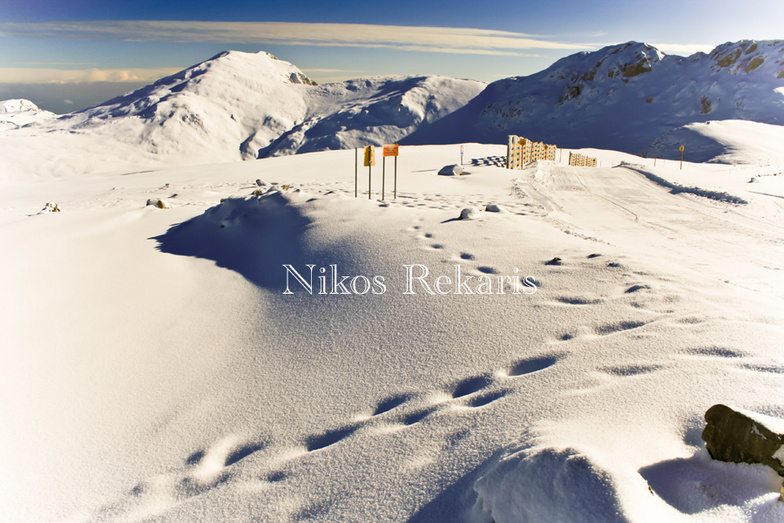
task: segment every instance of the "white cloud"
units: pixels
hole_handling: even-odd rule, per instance
[[[23,84],[46,83],[110,82],[150,82],[177,72],[177,68],[138,68],[116,69],[71,69],[39,68],[0,68],[0,83],[19,83]]]
[[[503,31],[466,28],[424,27],[352,24],[265,22],[134,21],[79,21],[75,22],[0,22],[0,36],[22,38],[49,38],[95,40],[152,41],[238,43],[254,43],[288,45],[384,47],[412,51],[507,55],[516,55],[521,51],[534,49],[573,50],[585,49],[585,45],[563,42],[527,34]]]

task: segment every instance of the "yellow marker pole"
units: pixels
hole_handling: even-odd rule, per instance
[[[682,144],[680,147],[681,158],[680,161],[680,170],[682,170],[683,160],[683,156],[685,147]]]
[[[366,146],[365,149],[365,160],[364,164],[368,167],[368,199],[372,199],[371,190],[371,178],[372,174],[371,171],[372,167],[375,163],[374,154],[374,150],[373,146]]]

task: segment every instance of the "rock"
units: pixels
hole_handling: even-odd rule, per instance
[[[50,212],[61,212],[61,211],[57,203],[46,203],[45,207],[41,210],[39,214],[41,213]]]
[[[146,205],[149,206],[154,206],[161,209],[170,209],[170,205],[165,200],[161,199],[148,199]]]
[[[255,182],[257,186],[262,187],[267,186],[268,184],[268,183],[260,179],[257,179]]]
[[[706,426],[702,433],[702,438],[706,443],[707,450],[713,459],[726,462],[760,464],[769,466],[781,476],[784,476],[784,420],[729,407],[722,404],[717,404],[708,409],[705,414]]]
[[[500,205],[494,203],[490,203],[486,205],[486,212],[501,213],[506,213],[508,212],[505,208]]]
[[[470,220],[478,218],[481,214],[481,212],[478,208],[474,207],[469,207],[462,209],[459,219],[464,220]]]
[[[452,176],[458,175],[467,174],[464,170],[462,166],[455,164],[451,164],[441,168],[438,173],[439,175]]]

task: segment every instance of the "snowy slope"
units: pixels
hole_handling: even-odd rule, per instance
[[[516,134],[566,147],[595,147],[615,149],[637,154],[643,153],[656,139],[680,126],[712,120],[739,119],[778,125],[784,124],[784,41],[742,41],[721,45],[709,54],[698,53],[690,57],[668,56],[650,45],[633,42],[607,47],[595,52],[575,54],[560,60],[547,69],[530,76],[505,79],[490,84],[483,93],[462,109],[405,139],[404,143],[452,143],[462,141],[477,141],[487,143],[503,143],[507,134]],[[676,151],[660,151],[670,157],[677,155]]]
[[[685,146],[684,156],[691,161],[702,162],[741,163],[753,164],[757,163],[784,164],[784,149],[781,145],[784,141],[784,126],[741,120],[720,120],[718,121],[699,122],[679,127],[658,138],[644,154],[649,157],[673,157],[673,151],[678,151],[681,145]]]
[[[429,122],[463,105],[485,87],[484,83],[436,77],[381,78],[317,86],[293,65],[263,52],[250,53],[232,51],[223,53],[188,69],[95,107],[22,129],[10,129],[0,142],[0,154],[8,159],[0,177],[41,176],[153,167],[165,164],[196,164],[257,158],[262,150],[262,156],[350,147],[394,141],[408,134],[423,122]],[[67,157],[62,154],[64,149],[80,152]]]
[[[387,521],[495,523],[529,521],[735,522],[783,520],[784,504],[777,501],[782,480],[766,467],[710,461],[700,438],[704,411],[718,401],[783,418],[784,256],[784,179],[766,167],[659,163],[611,151],[582,151],[602,158],[604,168],[577,168],[551,161],[515,173],[486,164],[505,147],[465,143],[470,175],[443,177],[436,171],[459,158],[459,146],[401,147],[397,200],[379,201],[380,178],[375,170],[370,200],[363,183],[355,200],[351,151],[332,151],[225,164],[169,168],[126,176],[76,176],[39,183],[3,184],[0,193],[0,318],[0,395],[5,423],[0,426],[0,465],[7,480],[0,492],[1,521]],[[749,201],[739,206],[672,191],[650,182],[643,172],[684,184],[712,183]],[[285,264],[325,277],[326,292],[310,294],[298,283],[287,296]],[[413,294],[406,294],[406,265],[428,268],[432,295],[416,280]],[[351,281],[379,276],[385,277],[385,292],[352,293]],[[331,294],[333,263],[347,277],[347,293]],[[536,287],[514,295],[515,283],[530,275]],[[475,220],[456,219],[469,205],[481,210]],[[148,198],[166,198],[171,209],[143,205]],[[457,271],[473,294],[454,292]],[[39,212],[45,201],[58,202],[61,212]]]
[[[485,87],[484,83],[438,76],[396,77],[352,80],[344,83],[324,85],[309,91],[310,117],[282,135],[273,143],[259,152],[260,157],[335,149],[343,149],[397,142],[424,124],[429,124],[463,106]]]

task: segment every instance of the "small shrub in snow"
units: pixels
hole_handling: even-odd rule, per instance
[[[146,205],[149,206],[154,206],[161,209],[170,209],[170,205],[165,200],[161,199],[148,199]]]

